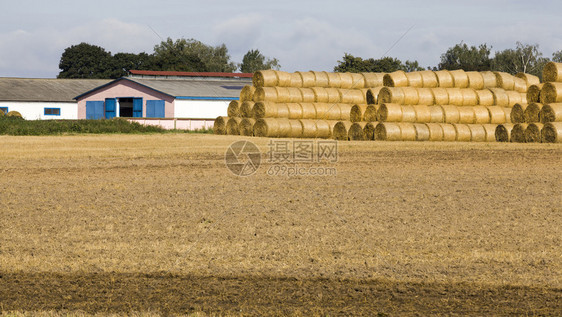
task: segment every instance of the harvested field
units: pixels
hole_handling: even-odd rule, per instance
[[[560,202],[562,144],[523,143],[367,142],[338,142],[338,163],[321,163],[337,169],[335,176],[269,176],[267,170],[276,165],[267,160],[270,139],[222,135],[167,134],[163,135],[127,135],[36,137],[0,137],[0,306],[3,311],[54,312],[190,314],[199,312],[212,315],[425,315],[559,315],[562,310],[562,210]],[[252,140],[262,151],[262,164],[255,175],[239,178],[225,168],[224,155],[229,145],[238,140]]]

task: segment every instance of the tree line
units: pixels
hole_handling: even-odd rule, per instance
[[[251,49],[245,54],[241,63],[236,63],[232,61],[225,44],[211,46],[194,39],[181,39],[173,40],[169,38],[155,46],[152,55],[144,52],[138,54],[128,53],[117,53],[113,55],[102,47],[83,43],[66,48],[61,57],[59,65],[60,71],[58,78],[116,78],[127,76],[129,70],[178,71],[201,72],[239,72],[249,73],[265,69],[280,69],[279,61],[275,58],[268,58],[257,49]],[[437,66],[424,68],[416,61],[402,61],[396,58],[386,57],[377,59],[356,57],[347,53],[339,60],[334,68],[334,72],[392,72],[398,70],[411,71],[426,70],[450,70],[463,69],[467,71],[501,71],[513,74],[523,72],[542,77],[542,70],[545,64],[550,61],[562,62],[562,50],[555,52],[550,59],[543,56],[538,44],[531,45],[517,42],[515,47],[496,52],[491,57],[492,47],[486,44],[470,46],[462,42],[450,48],[440,56],[440,61]]]

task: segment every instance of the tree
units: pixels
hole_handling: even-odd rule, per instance
[[[254,50],[252,49],[245,54],[243,58],[242,62],[239,67],[241,72],[246,73],[252,73],[256,71],[261,70],[273,69],[277,70],[280,68],[279,61],[275,58],[271,59],[267,58],[258,50]]]
[[[113,56],[113,68],[109,78],[117,78],[127,76],[130,70],[156,70],[155,57],[143,52],[139,54],[125,53],[118,53]]]
[[[554,52],[552,55],[552,61],[559,63],[562,63],[562,50],[561,50]]]
[[[452,70],[461,69],[468,71],[485,71],[491,69],[491,60],[489,56],[491,48],[486,45],[488,44],[482,44],[478,47],[474,46],[469,47],[466,43],[461,42],[453,47],[449,48],[445,53],[441,55],[441,60],[438,66],[438,69]]]
[[[61,57],[59,64],[61,71],[57,77],[60,78],[109,78],[112,70],[112,57],[110,52],[106,52],[103,48],[85,43],[82,43],[66,48]]]
[[[419,65],[417,61],[407,61],[403,63],[398,59],[389,57],[385,57],[376,60],[372,58],[363,60],[361,57],[356,57],[350,54],[345,53],[342,61],[338,61],[338,65],[334,67],[334,72],[388,72],[392,72],[398,70],[410,71],[423,70]]]
[[[501,71],[513,74],[520,72],[532,74],[540,77],[545,64],[548,62],[548,58],[543,58],[542,54],[539,50],[539,45],[537,44],[531,45],[522,43],[517,41],[515,49],[507,49],[496,53],[494,58],[492,60],[492,68],[497,71]]]

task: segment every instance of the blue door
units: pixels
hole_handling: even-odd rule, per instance
[[[117,100],[114,98],[106,98],[105,101],[105,117],[106,119],[110,119],[116,117],[116,110]]]
[[[143,99],[141,98],[133,98],[133,117],[142,117],[143,103]]]
[[[104,101],[87,101],[86,104],[86,119],[100,119],[104,118]]]
[[[164,118],[165,116],[165,101],[163,100],[147,100],[146,105],[146,117],[153,118]]]

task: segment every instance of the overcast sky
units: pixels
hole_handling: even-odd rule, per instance
[[[424,67],[438,65],[441,54],[449,48],[462,41],[470,45],[489,44],[494,51],[515,47],[516,41],[539,45],[544,57],[551,57],[553,52],[562,49],[562,1],[479,0],[459,1],[432,0],[382,1],[292,1],[243,1],[214,0],[202,1],[140,0],[102,0],[92,1],[70,0],[33,1],[29,0],[10,1],[0,0],[0,77],[38,77],[53,78],[59,73],[58,64],[65,48],[83,42],[100,46],[113,54],[121,52],[153,52],[153,47],[164,38],[193,38],[211,45],[227,44],[233,62],[241,62],[242,57],[249,49],[259,49],[265,56],[278,58],[284,71],[310,70],[331,71],[346,52],[364,58],[379,58],[384,55],[406,60],[416,60]]]

